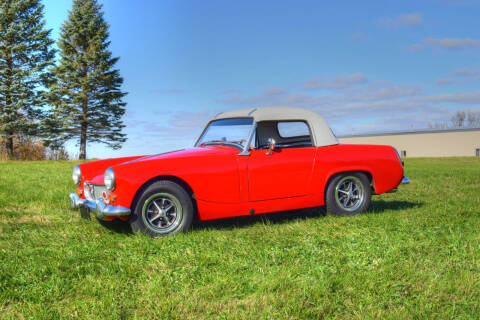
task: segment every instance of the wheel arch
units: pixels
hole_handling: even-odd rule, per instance
[[[150,179],[141,185],[136,192],[131,204],[131,210],[135,210],[136,203],[141,196],[144,191],[151,185],[156,182],[161,181],[170,181],[175,183],[179,185],[188,193],[192,200],[194,211],[194,217],[197,217],[197,205],[193,190],[189,184],[183,179],[176,176],[170,175],[160,175]]]

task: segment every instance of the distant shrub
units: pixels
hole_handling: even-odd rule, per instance
[[[47,160],[57,160],[55,161],[64,160],[69,160],[70,158],[68,152],[62,147],[61,149],[55,150],[47,149]]]
[[[13,160],[31,161],[42,160],[68,160],[69,156],[66,150],[62,147],[58,149],[54,150],[48,148],[43,145],[42,139],[25,136],[20,136],[13,139],[14,147]],[[4,161],[9,159],[6,147],[6,138],[0,138],[0,160]]]

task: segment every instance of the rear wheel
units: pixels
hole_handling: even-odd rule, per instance
[[[192,223],[194,212],[192,200],[190,196],[182,187],[175,183],[170,181],[160,181],[152,184],[142,193],[135,205],[134,212],[130,217],[129,222],[133,232],[141,232],[152,237],[164,236],[187,231]]]
[[[365,174],[358,172],[353,172],[349,173],[343,173],[337,175],[329,182],[326,193],[326,210],[330,215],[353,216],[367,211],[370,205],[371,197],[371,189],[369,180]]]

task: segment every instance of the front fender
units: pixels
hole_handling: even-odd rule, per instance
[[[197,153],[193,152],[183,157],[177,157],[173,156],[147,160],[136,161],[126,164],[122,164],[111,168],[115,171],[117,189],[114,191],[119,205],[131,207],[135,196],[138,190],[148,182],[155,178],[163,176],[171,176],[185,182],[195,193],[196,199],[206,201],[218,203],[240,203],[238,151],[229,148],[223,151],[213,154]]]

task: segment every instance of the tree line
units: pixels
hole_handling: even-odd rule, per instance
[[[120,148],[122,143],[126,141],[126,136],[123,132],[124,125],[122,120],[126,104],[123,100],[126,94],[121,88],[123,80],[115,66],[119,58],[113,57],[109,47],[109,26],[104,19],[101,5],[95,0],[73,0],[72,9],[62,26],[56,49],[49,30],[45,28],[44,7],[40,0],[0,0],[0,142],[9,159],[18,158],[16,151],[16,142],[41,140],[42,146],[47,147],[54,154],[63,152],[65,141],[76,140],[79,146],[79,159],[86,159],[87,155],[86,147],[88,143],[102,143],[114,149]]]
[[[441,122],[429,123],[429,128],[434,129],[462,128],[480,128],[480,111],[466,110],[457,110],[454,115],[451,115],[450,122],[446,121]]]

